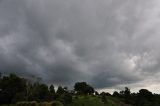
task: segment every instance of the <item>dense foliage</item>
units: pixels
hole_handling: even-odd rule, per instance
[[[96,91],[95,91],[93,87],[85,82],[79,82],[75,83],[74,88],[74,90],[69,90],[65,87],[59,86],[56,91],[52,83],[50,86],[39,82],[38,81],[32,82],[24,78],[22,78],[14,74],[11,74],[7,76],[4,76],[0,74],[0,105],[2,105],[6,106],[7,104],[11,106],[64,106],[91,106],[89,105],[98,106],[116,106],[121,104],[125,106],[160,106],[160,95],[156,94],[154,94],[146,89],[142,89],[137,93],[131,93],[130,89],[126,87],[125,88],[125,89],[119,92],[115,91],[112,95],[110,93],[104,92],[100,93],[100,94]]]
[[[74,87],[76,92],[79,94],[93,94],[94,92],[94,88],[89,85],[85,82],[77,82]]]

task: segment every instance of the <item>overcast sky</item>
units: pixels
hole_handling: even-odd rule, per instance
[[[56,85],[72,85],[77,81],[85,81],[99,89],[121,89],[121,87],[129,86],[133,89],[143,88],[147,88],[152,91],[160,93],[160,46],[160,0],[0,0],[0,72],[7,74],[10,73],[14,73],[28,77],[32,76],[41,77],[44,82],[48,83],[52,83]]]

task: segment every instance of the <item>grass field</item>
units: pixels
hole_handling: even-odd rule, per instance
[[[23,102],[19,104],[13,105],[0,105],[2,106],[130,106],[132,105],[128,105],[123,103],[118,99],[113,97],[108,97],[107,95],[106,99],[106,103],[103,103],[100,96],[97,96],[90,95],[86,96],[74,96],[73,99],[72,103],[68,104],[69,105],[64,105],[60,103],[57,102],[57,103],[53,105],[53,104],[51,105],[51,103],[45,102],[40,103],[24,102],[23,104]],[[26,104],[29,103],[33,105]]]
[[[128,105],[127,105],[123,103],[117,99],[112,97],[107,97],[107,102],[105,103],[102,102],[100,97],[96,96],[76,96],[78,97],[74,97],[73,100],[72,104],[66,105],[67,106],[130,106]]]

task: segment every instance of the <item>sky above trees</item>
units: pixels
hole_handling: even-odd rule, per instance
[[[160,0],[82,0],[0,0],[0,72],[5,73],[3,74],[14,73],[28,77],[34,76],[41,77],[45,83],[53,83],[59,85],[71,85],[78,81],[84,81],[89,83],[95,87],[101,89],[112,88],[119,89],[123,86],[128,86],[134,89],[143,88],[147,88],[154,92],[158,92],[160,76],[160,48],[159,50],[160,40],[159,32],[160,24]]]

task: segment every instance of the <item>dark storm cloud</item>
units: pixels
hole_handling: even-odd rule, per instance
[[[0,3],[0,71],[4,73],[17,73],[24,76],[30,76],[34,75],[42,78],[46,83],[65,84],[72,84],[77,81],[86,81],[98,88],[102,88],[121,85],[134,84],[140,82],[144,82],[149,79],[159,82],[155,78],[159,73],[159,65],[160,61],[159,54],[160,52],[158,48],[159,42],[159,29],[160,23],[159,18],[160,8],[159,10],[160,2],[157,0],[148,1],[144,0],[103,0],[99,1],[95,0],[89,0],[85,1],[79,0],[24,0],[1,0]]]

